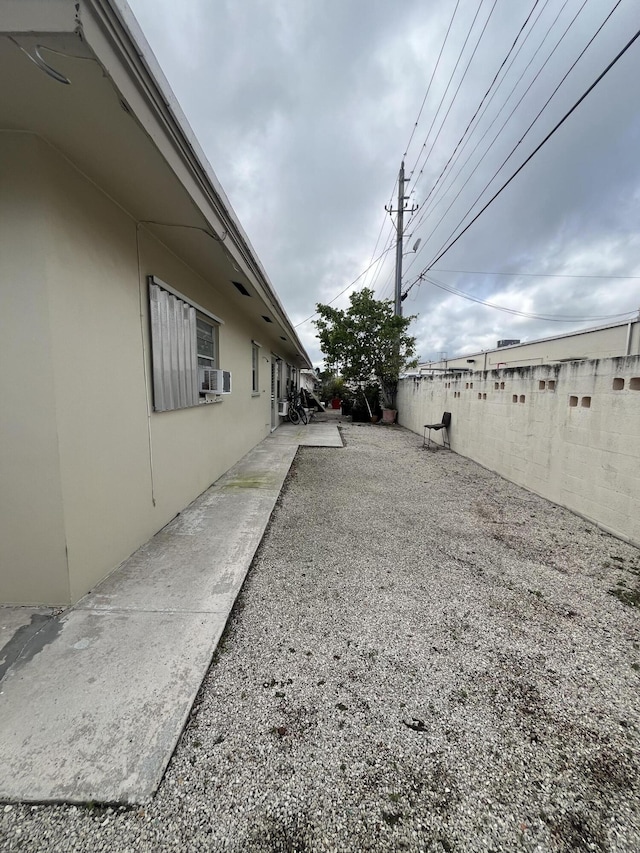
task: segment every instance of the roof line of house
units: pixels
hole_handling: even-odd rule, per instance
[[[84,0],[95,10],[103,28],[107,30],[119,53],[126,61],[131,73],[135,75],[146,96],[147,101],[178,153],[207,198],[213,212],[222,225],[224,234],[216,236],[224,243],[227,236],[254,277],[259,288],[263,290],[262,297],[283,325],[302,358],[311,366],[311,361],[294,328],[281,302],[227,197],[193,132],[126,0]],[[82,19],[76,14],[81,29]],[[233,259],[231,249],[226,248]]]

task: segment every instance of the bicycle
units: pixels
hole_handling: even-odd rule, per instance
[[[307,415],[307,420],[310,424],[316,411],[316,403],[306,389],[302,388],[300,390],[301,404]]]
[[[289,421],[293,424],[298,424],[301,420],[305,426],[308,422],[307,412],[302,404],[300,394],[296,389],[292,388],[287,395],[288,408],[287,406],[287,414]]]

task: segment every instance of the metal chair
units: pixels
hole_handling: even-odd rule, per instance
[[[451,420],[451,412],[444,412],[440,423],[430,424],[424,424],[423,441],[423,449],[429,449],[431,441],[431,431],[433,430],[437,431],[444,430],[443,435],[443,446],[450,450],[450,444],[448,430]],[[429,430],[428,437],[427,436],[427,430]]]

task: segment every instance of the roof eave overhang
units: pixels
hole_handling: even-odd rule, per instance
[[[163,153],[172,164],[177,160],[175,172],[216,235],[225,237],[225,248],[253,284],[259,296],[285,329],[305,365],[311,367],[311,362],[230,203],[197,141],[128,4],[122,0],[85,0],[80,4],[82,27],[85,37],[117,87],[125,92],[133,81],[145,108],[135,115],[155,141],[163,143]]]
[[[231,205],[193,134],[128,5],[122,0],[78,0],[4,0],[1,31],[5,34],[28,36],[43,33],[80,38],[98,62],[137,123],[142,128],[188,196],[207,230],[218,239],[232,266],[247,278],[266,311],[282,329],[296,353],[301,366],[311,366],[311,362]]]

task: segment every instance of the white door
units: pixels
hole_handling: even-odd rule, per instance
[[[277,364],[275,356],[271,355],[271,429],[272,431],[278,426],[278,411],[277,388]]]

